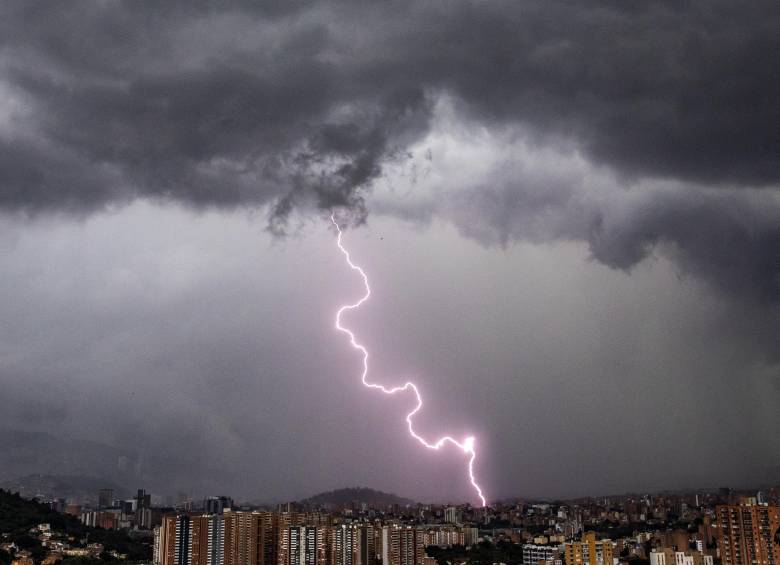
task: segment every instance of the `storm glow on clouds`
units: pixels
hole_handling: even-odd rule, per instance
[[[501,0],[492,2],[400,2],[126,3],[5,2],[0,11],[0,384],[8,400],[0,416],[3,438],[22,432],[69,442],[71,459],[11,449],[0,463],[0,480],[31,472],[99,475],[162,492],[224,492],[242,499],[283,499],[358,483],[429,501],[470,497],[461,452],[427,454],[404,435],[406,399],[379,398],[353,383],[360,361],[332,328],[333,311],[362,292],[333,245],[328,217],[335,210],[345,219],[353,257],[372,274],[372,300],[349,316],[379,375],[414,377],[427,401],[415,424],[429,437],[476,435],[479,443],[479,475],[491,496],[555,496],[691,486],[754,484],[777,476],[780,384],[780,74],[778,66],[780,11],[776,2],[618,3]],[[111,452],[107,469],[92,464],[92,455]]]

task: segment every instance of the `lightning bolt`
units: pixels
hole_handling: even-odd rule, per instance
[[[336,313],[335,322],[335,328],[348,336],[351,346],[362,354],[362,366],[361,383],[369,388],[378,390],[389,395],[404,391],[411,390],[416,398],[416,404],[413,410],[406,415],[409,434],[427,449],[440,450],[444,445],[449,443],[461,450],[468,458],[468,474],[470,482],[481,502],[482,507],[486,506],[486,499],[480,486],[475,478],[474,465],[476,458],[475,438],[469,435],[461,442],[450,436],[444,436],[432,443],[428,442],[414,430],[413,417],[423,408],[423,400],[418,388],[414,383],[408,381],[401,386],[389,388],[382,385],[368,381],[369,355],[367,348],[358,342],[353,332],[341,323],[342,316],[345,312],[358,308],[370,298],[371,290],[367,276],[363,269],[352,261],[349,252],[342,243],[342,230],[332,213],[331,220],[337,232],[337,246],[344,256],[349,267],[361,276],[365,289],[365,294],[355,303],[341,306]]]

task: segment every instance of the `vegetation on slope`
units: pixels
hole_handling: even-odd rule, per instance
[[[105,552],[115,551],[122,554],[126,554],[129,561],[147,560],[151,558],[151,547],[132,538],[124,531],[107,530],[86,526],[73,516],[59,513],[34,500],[27,500],[16,494],[0,489],[0,534],[6,534],[5,539],[31,551],[34,558],[41,554],[40,542],[29,534],[30,529],[42,523],[48,523],[54,531],[63,533],[72,538],[71,545],[80,547],[93,543],[102,543]],[[65,559],[63,565],[70,565],[66,561],[71,563],[72,559]],[[3,565],[3,556],[0,556],[0,565]],[[71,565],[78,565],[74,561]]]

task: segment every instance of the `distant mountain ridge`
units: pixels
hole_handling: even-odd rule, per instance
[[[17,478],[0,482],[0,488],[11,493],[18,493],[25,498],[36,498],[51,499],[57,497],[84,501],[85,500],[96,502],[99,489],[113,489],[116,497],[121,497],[127,494],[126,490],[112,482],[98,477],[65,475],[31,474]]]
[[[343,488],[321,493],[310,497],[300,501],[301,504],[308,505],[318,505],[325,506],[329,505],[338,506],[343,506],[355,503],[364,503],[371,506],[386,506],[393,505],[408,506],[417,504],[413,500],[390,493],[380,491],[365,487],[352,487],[350,488]]]
[[[138,456],[120,448],[93,441],[63,437],[43,432],[8,429],[0,429],[0,443],[3,447],[3,454],[0,460],[0,481],[13,481],[20,477],[39,475],[82,477],[111,477],[114,482],[121,484],[131,484],[139,479]]]

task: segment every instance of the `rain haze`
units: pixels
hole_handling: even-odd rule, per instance
[[[271,2],[257,3],[6,2],[0,10],[0,383],[2,388],[0,482],[31,473],[87,475],[161,494],[227,494],[244,501],[285,501],[344,486],[365,485],[423,501],[474,501],[462,451],[424,451],[405,431],[411,395],[384,396],[360,386],[361,357],[333,325],[338,306],[358,300],[364,289],[337,249],[331,214],[344,226],[344,242],[371,279],[372,299],[344,319],[371,352],[371,376],[391,386],[413,378],[427,402],[414,423],[427,437],[474,435],[479,449],[475,470],[490,500],[513,496],[561,497],[697,487],[752,486],[776,481],[780,468],[780,138],[780,7],[775,1],[651,3],[534,1],[452,2]]]

